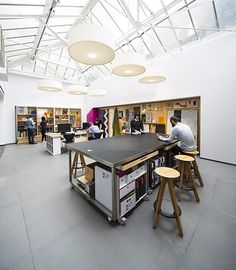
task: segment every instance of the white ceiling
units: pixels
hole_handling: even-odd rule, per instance
[[[187,44],[193,43],[215,34],[235,31],[236,21],[236,0],[230,0],[115,0],[111,1],[107,0],[24,0],[20,1],[14,0],[0,0],[0,24],[3,30],[4,40],[9,72],[44,77],[52,77],[70,82],[78,82],[83,76],[88,82],[111,74],[111,64],[96,66],[88,66],[78,63],[69,57],[67,47],[68,30],[76,22],[90,22],[103,25],[112,32],[116,39],[116,53],[131,51],[138,52],[145,55],[147,59],[158,57],[176,50],[184,50]]]

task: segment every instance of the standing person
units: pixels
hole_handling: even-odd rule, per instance
[[[98,138],[98,134],[102,133],[101,132],[98,126],[93,124],[91,121],[89,124],[90,126],[87,130],[88,136],[88,140],[98,139],[96,138]]]
[[[41,125],[42,140],[43,143],[44,138],[46,142],[46,137],[47,123],[46,119],[43,115],[41,118],[40,127]]]
[[[170,118],[170,122],[173,128],[172,127],[171,133],[169,137],[164,137],[159,135],[158,138],[163,141],[167,141],[170,142],[174,140],[175,139],[179,140],[179,142],[177,146],[172,149],[174,150],[172,150],[174,154],[178,154],[179,152],[186,151],[190,151],[195,149],[196,145],[196,144],[191,128],[186,124],[181,123],[179,119],[177,117],[173,116]]]
[[[33,130],[35,123],[33,120],[31,115],[28,115],[27,118],[25,127],[28,133],[28,138],[29,144],[35,144],[34,139],[34,128]]]
[[[142,121],[140,121],[140,118],[138,114],[135,114],[134,118],[135,119],[131,120],[131,133],[137,133],[135,132],[141,133],[145,130],[144,129]]]

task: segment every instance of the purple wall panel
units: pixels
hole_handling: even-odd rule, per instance
[[[98,117],[99,119],[99,110],[98,108],[95,108],[91,109],[89,113],[87,115],[87,122],[93,122],[93,123],[95,122]]]

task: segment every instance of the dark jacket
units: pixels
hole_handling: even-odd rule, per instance
[[[40,123],[41,129],[42,131],[46,131],[47,126],[47,122],[45,121],[41,121]]]
[[[140,131],[140,132],[144,130],[144,129],[143,125],[141,121],[132,120],[131,123],[131,133],[135,132],[135,130]]]

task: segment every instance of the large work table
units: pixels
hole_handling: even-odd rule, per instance
[[[75,188],[80,192],[106,214],[109,219],[114,221],[117,220],[122,224],[125,218],[121,216],[120,209],[120,188],[116,173],[117,170],[125,171],[139,164],[143,164],[153,157],[158,155],[159,151],[164,149],[168,150],[176,145],[176,142],[164,142],[159,140],[155,134],[146,133],[148,134],[136,135],[131,135],[107,138],[98,140],[94,140],[86,142],[68,144],[69,154],[69,180],[73,188]],[[111,176],[112,204],[110,209],[109,209],[95,199],[93,199],[85,192],[79,188],[72,174],[72,152],[76,152],[92,159],[110,168]],[[95,183],[95,190],[96,188],[96,181]]]

